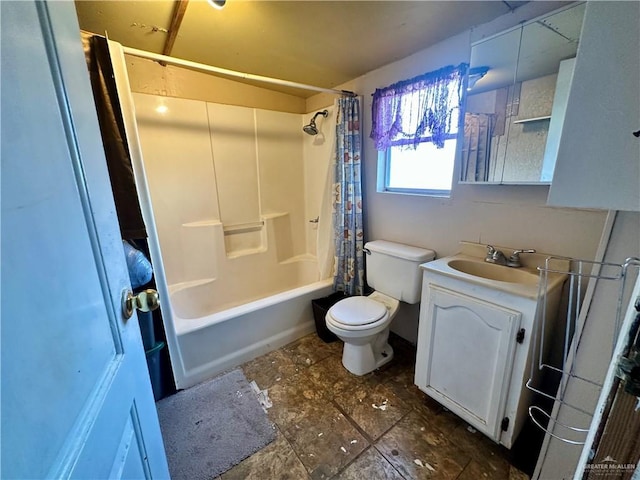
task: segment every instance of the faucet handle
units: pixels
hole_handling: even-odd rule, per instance
[[[515,250],[512,255],[518,255],[521,253],[536,253],[536,250],[534,249],[525,249],[521,250]]]
[[[491,245],[487,245],[486,247],[487,251],[487,256],[492,256],[496,251],[495,247]]]
[[[508,267],[514,267],[516,268],[521,267],[520,256],[521,253],[536,253],[536,249],[524,249],[520,250],[515,250],[511,255],[507,263]]]

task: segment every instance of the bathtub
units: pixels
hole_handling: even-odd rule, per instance
[[[320,281],[315,256],[317,249],[317,224],[311,220],[318,217],[326,173],[330,160],[331,132],[327,132],[325,148],[321,148],[300,130],[306,120],[302,115],[206,102],[122,91],[121,97],[140,204],[148,235],[149,250],[161,303],[163,321],[174,379],[178,389],[184,389],[293,341],[315,330],[310,300],[331,294],[331,280]],[[123,56],[114,67],[127,72]],[[158,113],[157,106],[169,107],[163,114]]]
[[[176,378],[178,388],[186,388],[210,378],[221,372],[276,349],[314,331],[315,327],[310,300],[328,295],[332,292],[332,279],[317,281],[316,262],[307,257],[290,262],[292,269],[298,270],[298,275],[294,277],[298,285],[272,285],[270,294],[252,292],[260,283],[246,282],[243,299],[237,298],[229,302],[216,303],[216,281],[187,282],[169,286],[171,314],[179,349],[182,371]]]

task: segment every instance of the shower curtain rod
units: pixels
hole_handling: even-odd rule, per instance
[[[168,56],[154,53],[129,47],[123,46],[124,53],[138,57],[199,70],[207,72],[215,73],[252,80],[314,91],[349,96],[358,96],[353,92],[344,90],[324,88],[285,80],[236,71],[208,65]]]

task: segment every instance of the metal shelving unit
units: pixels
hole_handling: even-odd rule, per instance
[[[529,414],[533,422],[552,437],[572,445],[584,445],[593,414],[580,406],[566,401],[565,394],[570,379],[578,383],[583,388],[601,390],[603,379],[576,372],[574,360],[580,348],[582,334],[588,318],[588,308],[583,308],[583,298],[589,282],[606,282],[614,286],[617,296],[615,312],[611,312],[611,355],[613,354],[616,340],[621,327],[626,280],[630,269],[640,267],[640,258],[629,258],[620,264],[570,259],[558,257],[548,257],[544,267],[539,267],[540,275],[540,284],[541,310],[538,315],[539,321],[536,329],[533,334],[534,350],[537,354],[531,361],[529,379],[526,384],[527,388],[544,397],[567,406],[577,412],[584,421],[581,425],[567,425],[559,422],[537,405],[529,406]],[[564,330],[562,357],[555,365],[548,361],[549,339],[542,334],[548,330],[545,324],[546,313],[545,288],[549,274],[565,274],[568,278],[568,297],[566,303],[566,322]],[[545,391],[533,382],[535,368],[541,371],[547,371],[560,377],[558,389],[555,394]],[[567,271],[552,268],[560,263],[556,260],[569,260],[569,267]],[[542,417],[547,419],[547,427],[543,425]],[[576,440],[576,436],[584,439]]]

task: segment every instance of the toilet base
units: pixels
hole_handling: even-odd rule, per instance
[[[373,342],[362,344],[355,344],[345,341],[343,350],[342,363],[345,368],[354,375],[361,376],[369,373],[381,367],[393,359],[393,349],[388,343],[389,328],[378,334]]]

